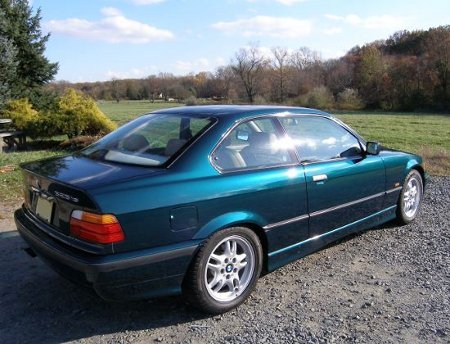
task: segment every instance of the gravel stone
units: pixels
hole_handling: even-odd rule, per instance
[[[160,342],[169,343],[292,343],[450,343],[450,177],[431,177],[427,185],[423,206],[416,221],[406,226],[398,226],[394,223],[388,223],[352,236],[262,277],[251,297],[240,308],[219,316],[207,316],[186,305],[180,297],[122,303],[108,303],[89,292],[64,280],[37,259],[32,259],[21,250],[26,244],[17,236],[5,236],[0,241],[0,337],[2,343],[76,342],[81,343],[138,343]]]

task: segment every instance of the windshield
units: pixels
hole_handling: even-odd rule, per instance
[[[80,152],[83,155],[95,159],[131,164],[149,166],[157,166],[162,165],[178,152],[185,148],[198,136],[208,128],[212,122],[212,118],[197,118],[184,115],[162,114],[151,114],[141,117],[123,126]]]

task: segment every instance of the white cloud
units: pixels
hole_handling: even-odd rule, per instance
[[[343,50],[336,50],[324,49],[322,52],[324,60],[325,59],[336,59],[346,55],[347,52]]]
[[[212,66],[211,65],[210,61],[206,58],[202,57],[193,61],[188,61],[180,60],[176,61],[175,65],[175,69],[180,72],[183,73],[195,72],[204,71],[210,70]]]
[[[304,2],[307,0],[275,0],[275,1],[284,5],[290,6],[291,5],[302,2]]]
[[[133,4],[138,5],[151,5],[161,3],[165,1],[166,0],[130,0]]]
[[[105,74],[105,76],[107,80],[112,79],[124,79],[141,78],[146,77],[157,72],[157,67],[155,65],[139,68],[132,68],[131,70],[125,71],[118,71],[108,70]]]
[[[137,44],[143,44],[155,41],[163,41],[175,37],[171,31],[163,29],[159,29],[148,24],[139,22],[125,17],[118,9],[111,7],[107,7],[100,10],[104,17],[98,21],[90,21],[83,19],[75,18],[71,18],[63,20],[52,20],[46,23],[46,29],[54,33],[65,34],[95,40],[105,41],[111,43],[121,43],[123,42]]]
[[[101,12],[105,17],[120,16],[122,15],[122,12],[116,8],[112,7],[105,7],[101,9]]]
[[[218,22],[213,24],[212,27],[228,34],[241,34],[246,37],[259,36],[285,37],[292,38],[308,35],[312,29],[312,23],[308,20],[303,20],[287,17],[256,16],[246,19],[240,19],[235,21],[225,22]]]
[[[223,57],[219,57],[215,59],[215,64],[217,67],[226,65],[227,62],[226,61]]]
[[[336,21],[342,22],[356,27],[360,27],[368,29],[386,29],[393,30],[405,27],[406,23],[406,19],[403,17],[397,17],[389,15],[373,16],[363,18],[355,14],[351,14],[344,16],[339,16],[331,14],[326,14],[325,17],[331,20]]]
[[[294,4],[304,2],[308,0],[272,0],[274,1],[281,4],[288,6],[290,6]],[[253,3],[262,1],[260,0],[246,0],[249,2],[253,2]],[[269,0],[268,0],[266,1],[271,1]]]
[[[335,35],[341,33],[343,32],[341,31],[343,31],[341,27],[333,27],[326,29],[324,31],[323,30],[324,34],[329,35]]]
[[[176,74],[178,73],[182,75],[185,75],[189,73],[195,73],[207,71],[212,72],[218,67],[223,66],[227,64],[227,60],[222,57],[218,57],[213,59],[209,59],[202,57],[191,61],[181,60],[176,61],[173,66]]]

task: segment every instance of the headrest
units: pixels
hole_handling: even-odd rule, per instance
[[[122,144],[122,148],[126,150],[134,152],[141,151],[145,150],[149,146],[149,142],[147,140],[143,135],[139,134],[131,134],[131,135],[125,138]]]
[[[165,149],[165,155],[167,156],[171,156],[177,152],[187,141],[188,140],[178,139],[170,139],[167,144],[166,148]]]
[[[264,149],[268,149],[272,150],[277,148],[277,138],[275,134],[274,133],[258,132],[254,132],[249,138],[249,143],[252,148]]]

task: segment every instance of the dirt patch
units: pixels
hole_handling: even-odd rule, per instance
[[[1,202],[0,205],[0,232],[5,232],[9,231],[16,230],[16,227],[14,221],[14,211],[20,207],[22,203],[22,201],[17,201],[15,202]]]

